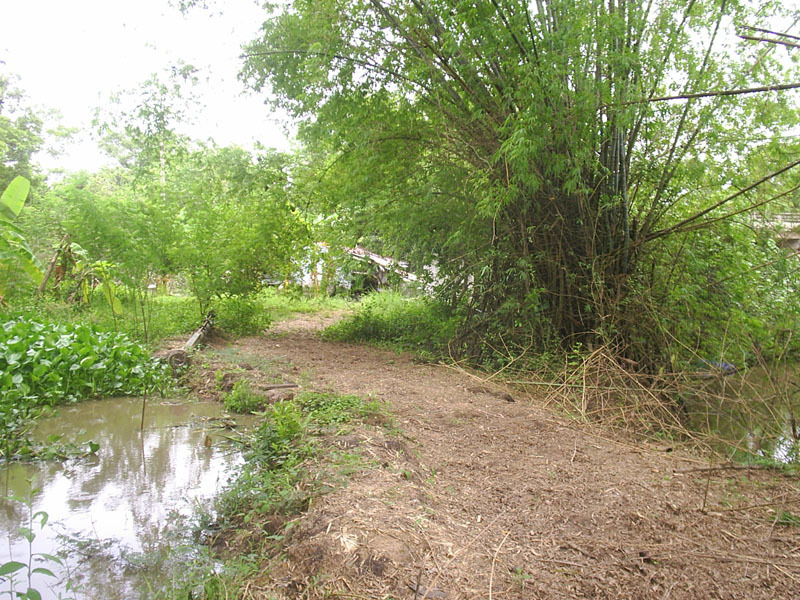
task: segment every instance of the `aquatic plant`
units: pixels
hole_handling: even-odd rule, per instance
[[[155,388],[163,388],[169,379],[165,365],[152,359],[144,348],[122,334],[98,331],[85,325],[56,325],[24,319],[14,319],[0,325],[0,437],[0,457],[9,458],[15,455],[30,453],[30,444],[23,440],[33,420],[46,407],[75,402],[88,398],[113,395],[117,396],[139,394]]]

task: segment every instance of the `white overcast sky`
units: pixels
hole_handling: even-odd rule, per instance
[[[41,157],[39,161],[45,168],[83,169],[92,170],[108,162],[88,137],[95,108],[105,103],[112,92],[136,87],[150,76],[182,61],[199,68],[198,77],[210,80],[200,88],[203,107],[189,133],[196,139],[212,138],[220,145],[236,144],[250,149],[255,142],[285,150],[290,146],[283,132],[285,124],[264,105],[262,96],[247,94],[236,76],[240,67],[240,45],[254,38],[266,14],[253,0],[226,0],[210,10],[194,9],[184,16],[166,0],[0,0],[0,58],[2,71],[20,76],[18,84],[26,93],[29,104],[60,111],[62,125],[80,128],[85,134],[59,158]]]

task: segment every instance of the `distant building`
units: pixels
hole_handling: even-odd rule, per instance
[[[792,212],[790,213],[782,213],[775,215],[773,222],[777,230],[777,243],[779,247],[787,249],[796,252],[800,251],[800,212]]]

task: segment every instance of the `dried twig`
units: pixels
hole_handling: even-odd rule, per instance
[[[492,600],[493,596],[493,580],[497,558],[501,548],[504,543],[510,534],[509,530],[505,535],[495,551],[493,558],[490,572],[489,587],[489,600]]]
[[[499,520],[501,516],[505,515],[507,511],[503,511],[499,513],[475,536],[463,547],[454,553],[450,560],[445,565],[445,569],[450,566],[457,557],[460,554],[469,548],[479,539]],[[439,571],[436,576],[420,600],[425,600],[428,596],[428,592],[432,590],[443,574],[443,571]]]
[[[775,466],[763,465],[718,465],[720,466],[674,470],[674,473],[697,473],[701,472],[703,473],[710,472],[735,470],[743,470],[747,471],[754,470],[774,470]]]

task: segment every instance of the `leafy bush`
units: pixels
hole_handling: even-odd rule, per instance
[[[196,299],[188,296],[156,296],[151,298],[148,308],[149,326],[149,336],[150,343],[154,343],[158,340],[168,337],[180,335],[194,330],[202,323],[204,316],[199,312]]]
[[[800,304],[796,301],[800,288],[800,274],[796,267],[796,257],[776,245],[773,232],[766,230],[754,232],[749,224],[724,223],[711,230],[693,235],[690,241],[672,240],[664,245],[663,256],[659,257],[670,276],[653,293],[659,302],[658,306],[647,307],[648,312],[659,316],[659,331],[648,331],[642,327],[643,317],[636,324],[641,330],[642,344],[666,337],[668,341],[661,344],[673,354],[673,368],[687,369],[698,357],[731,362],[740,367],[754,364],[760,359],[774,360],[800,356],[800,337],[793,335],[800,325]]]
[[[408,299],[394,292],[381,292],[367,296],[359,305],[355,314],[327,328],[323,333],[324,338],[342,341],[361,341],[387,343],[400,348],[438,356],[446,354],[448,341],[455,335],[458,320],[445,306],[431,299],[419,298]]]
[[[101,396],[138,394],[148,389],[165,385],[169,378],[165,365],[151,359],[145,349],[122,334],[97,331],[85,325],[57,325],[17,318],[0,325],[0,422],[4,444],[0,454],[8,458],[27,446],[21,439],[33,418],[45,407]]]
[[[226,410],[237,413],[247,413],[256,411],[262,409],[267,401],[265,397],[252,391],[250,384],[247,380],[242,379],[234,383],[232,390],[228,394],[224,395],[222,400]]]
[[[217,316],[216,325],[223,330],[233,335],[240,336],[257,334],[268,328],[272,321],[269,314],[255,296],[234,296],[221,299],[216,302],[214,308]]]

